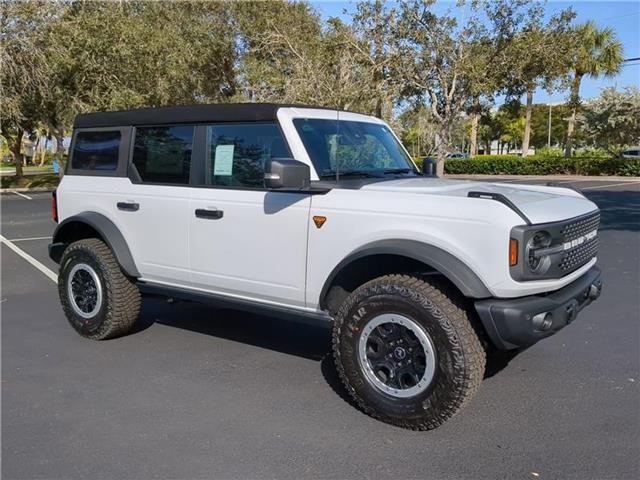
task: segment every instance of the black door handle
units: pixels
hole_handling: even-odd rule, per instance
[[[196,209],[195,212],[196,217],[200,218],[211,219],[219,219],[223,218],[223,212],[222,210],[212,209]]]
[[[138,211],[140,206],[138,203],[130,202],[118,202],[117,205],[118,209],[126,211]]]

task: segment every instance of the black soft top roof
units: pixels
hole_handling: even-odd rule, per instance
[[[261,121],[275,121],[278,108],[285,107],[316,108],[325,108],[303,105],[263,103],[230,103],[226,104],[197,105],[150,108],[122,111],[86,113],[76,116],[73,128],[108,127],[115,126],[148,125],[186,123]]]

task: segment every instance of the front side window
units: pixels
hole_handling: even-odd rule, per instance
[[[101,131],[97,132],[78,132],[76,135],[72,155],[72,168],[80,170],[113,171],[117,169],[121,136],[120,131]]]
[[[306,119],[300,118],[293,121],[295,127],[314,165],[318,174],[322,178],[334,177],[337,173],[344,174],[358,174],[374,176],[384,176],[385,174],[414,173],[414,166],[398,141],[386,125],[381,124],[353,121],[343,121],[320,119]]]
[[[194,126],[154,126],[150,127],[136,127],[133,157],[133,163],[140,177],[143,182],[177,184],[189,184],[189,178],[194,130]]]
[[[228,124],[208,125],[207,130],[207,185],[249,188],[262,188],[264,184],[264,167],[267,160],[273,158],[290,158],[291,154],[276,123],[248,123],[244,124]]]

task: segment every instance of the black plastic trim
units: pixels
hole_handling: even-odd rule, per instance
[[[238,299],[224,295],[207,292],[181,287],[169,286],[146,281],[139,281],[137,284],[143,294],[156,295],[164,297],[176,298],[185,300],[211,304],[221,308],[229,308],[261,314],[276,314],[280,316],[284,315],[310,319],[326,323],[332,322],[333,318],[326,312],[322,311],[308,311],[244,299]]]
[[[210,219],[222,219],[225,213],[221,210],[198,209],[195,210],[195,211],[195,215],[197,218]]]
[[[499,202],[503,204],[512,210],[516,213],[525,221],[527,225],[532,225],[532,223],[528,217],[510,200],[504,195],[499,193],[491,192],[473,191],[469,191],[467,196],[470,198],[478,198],[494,200]]]
[[[334,280],[341,270],[354,261],[363,257],[383,254],[400,256],[419,261],[438,271],[454,284],[465,296],[478,299],[487,298],[492,296],[483,282],[469,267],[456,257],[438,247],[417,241],[398,239],[391,239],[370,243],[356,250],[343,259],[333,270],[325,282],[320,295],[319,304],[323,305],[327,294]]]
[[[544,338],[552,335],[573,321],[579,312],[597,298],[600,294],[602,286],[601,271],[598,267],[594,266],[576,280],[565,287],[551,293],[510,299],[488,299],[475,302],[475,307],[486,331],[493,344],[499,349],[506,350],[529,346]],[[549,312],[552,323],[547,330],[541,330],[535,325],[534,315]]]
[[[526,226],[522,225],[516,226],[511,229],[510,238],[517,240],[519,246],[518,251],[518,261],[516,265],[510,267],[510,274],[513,279],[519,282],[562,278],[585,265],[580,265],[569,271],[561,271],[558,265],[558,260],[564,253],[562,246],[563,241],[561,233],[562,229],[566,226],[594,216],[599,210],[597,209],[585,214],[560,221]],[[527,266],[527,260],[525,257],[527,243],[531,237],[541,231],[546,231],[551,236],[552,262],[551,266],[548,271],[543,274],[539,275],[531,273]]]
[[[124,272],[131,277],[141,277],[128,246],[122,234],[115,224],[105,216],[95,212],[84,212],[67,218],[58,225],[54,232],[52,242],[49,247],[49,254],[51,259],[59,264],[64,249],[61,245],[65,247],[77,239],[73,238],[67,238],[65,235],[74,223],[81,224],[85,224],[96,230],[115,255],[117,261]]]

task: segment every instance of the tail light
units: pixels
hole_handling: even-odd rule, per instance
[[[58,221],[57,197],[56,190],[53,190],[52,194],[52,198],[51,213],[53,221],[57,223]]]

